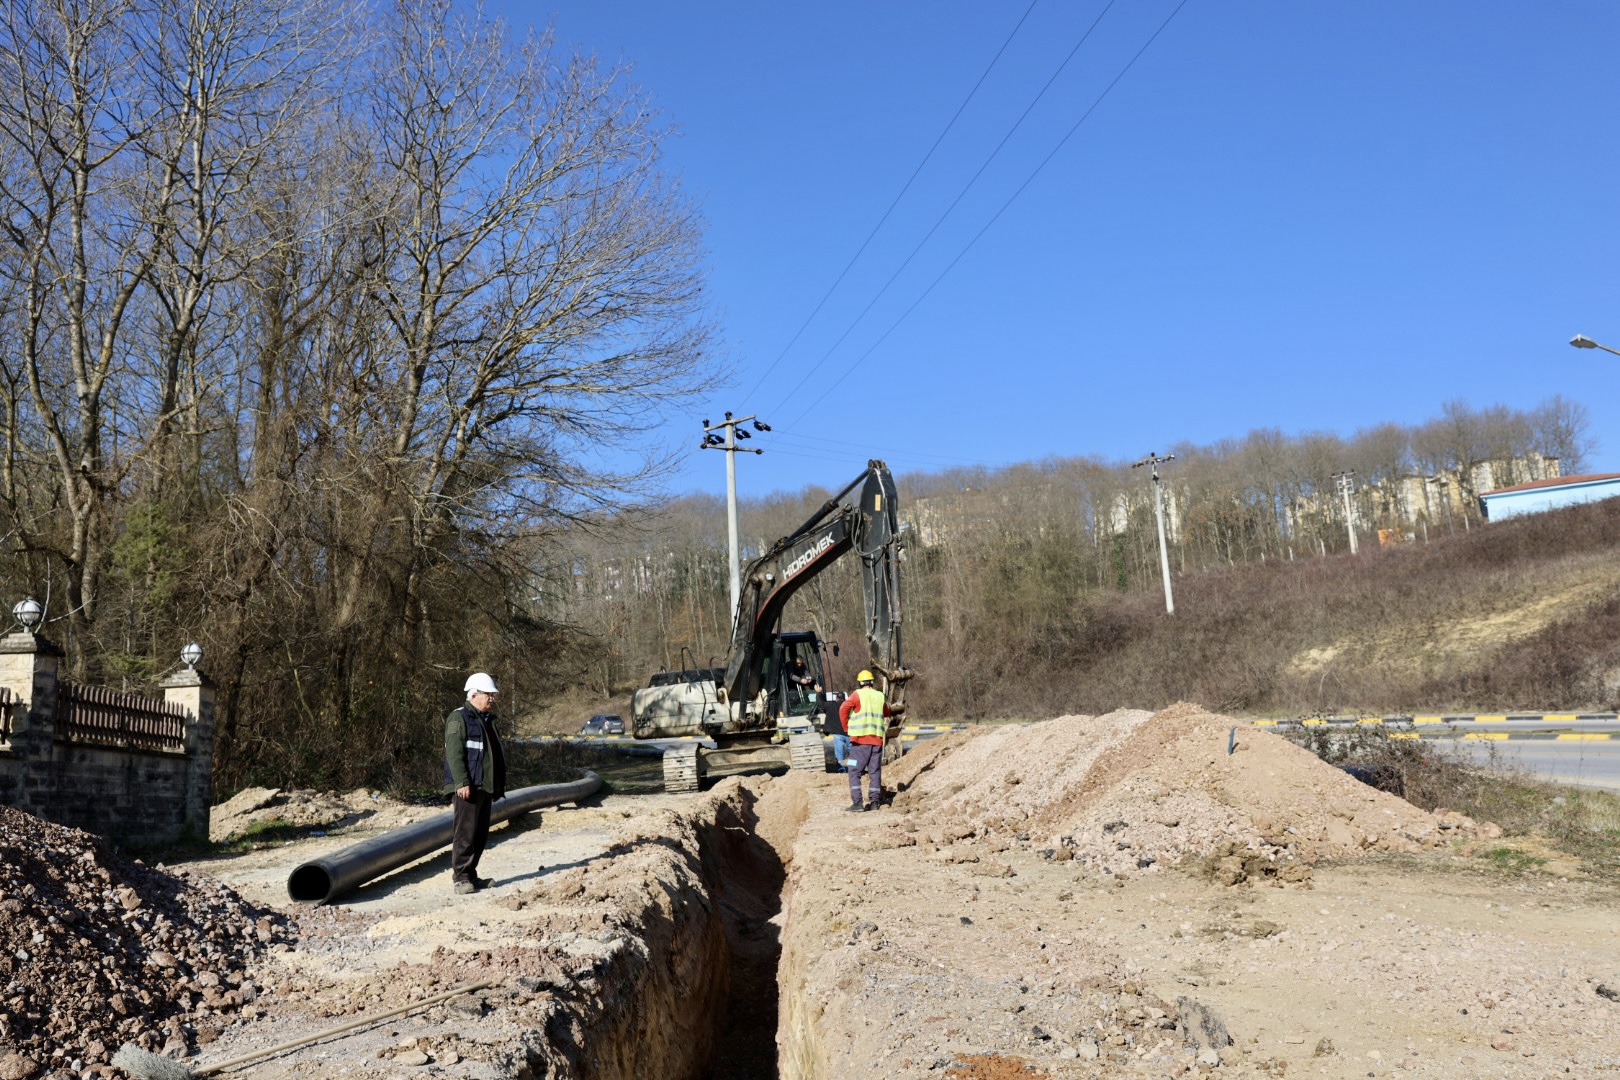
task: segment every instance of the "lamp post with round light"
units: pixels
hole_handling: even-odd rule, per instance
[[[13,606],[12,613],[15,620],[28,634],[33,634],[42,620],[43,614],[43,607],[30,595]]]

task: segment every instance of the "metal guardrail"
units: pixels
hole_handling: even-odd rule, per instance
[[[1408,726],[1471,723],[1489,724],[1516,723],[1620,723],[1620,713],[1600,713],[1425,715],[1311,717],[1249,721],[1253,726],[1325,726],[1386,725]]]
[[[1325,727],[1330,732],[1346,732],[1352,730],[1376,730],[1389,739],[1578,742],[1620,741],[1620,716],[1614,713],[1523,713],[1519,714],[1416,715],[1374,717],[1339,716],[1273,720],[1250,720],[1250,725],[1285,732]],[[1570,727],[1587,729],[1570,731]]]
[[[58,684],[56,729],[59,737],[68,741],[165,752],[183,752],[187,714],[183,705],[157,698],[64,682]]]

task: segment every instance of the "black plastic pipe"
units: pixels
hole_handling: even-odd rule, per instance
[[[297,867],[288,878],[288,894],[294,902],[328,903],[377,876],[407,864],[451,842],[454,815],[448,810],[441,815],[373,837]],[[566,783],[532,786],[512,792],[493,804],[490,824],[500,823],[535,809],[583,799],[598,791],[602,783],[597,773],[582,769],[582,779]]]

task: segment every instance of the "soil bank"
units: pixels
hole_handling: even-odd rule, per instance
[[[730,778],[698,796],[607,799],[496,829],[482,869],[497,887],[470,897],[452,896],[444,854],[390,875],[331,908],[298,910],[297,948],[265,957],[253,1016],[236,1018],[198,1057],[213,1061],[482,977],[498,977],[500,987],[251,1067],[250,1076],[682,1077],[948,1077],[1261,1076],[1594,1076],[1620,1070],[1620,1000],[1620,915],[1615,889],[1571,875],[1503,874],[1470,853],[1491,837],[1488,824],[1423,811],[1371,790],[1264,732],[1228,742],[1229,724],[1189,706],[1156,715],[1125,713],[949,736],[923,745],[891,769],[894,805],[852,815],[841,775]],[[355,835],[322,838],[191,867],[220,877],[253,902],[286,908],[285,873]]]

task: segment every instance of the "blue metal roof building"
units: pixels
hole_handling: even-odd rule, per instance
[[[1539,512],[1566,506],[1620,496],[1620,473],[1569,476],[1520,484],[1484,493],[1480,497],[1483,514],[1488,521],[1498,521],[1524,514]]]

